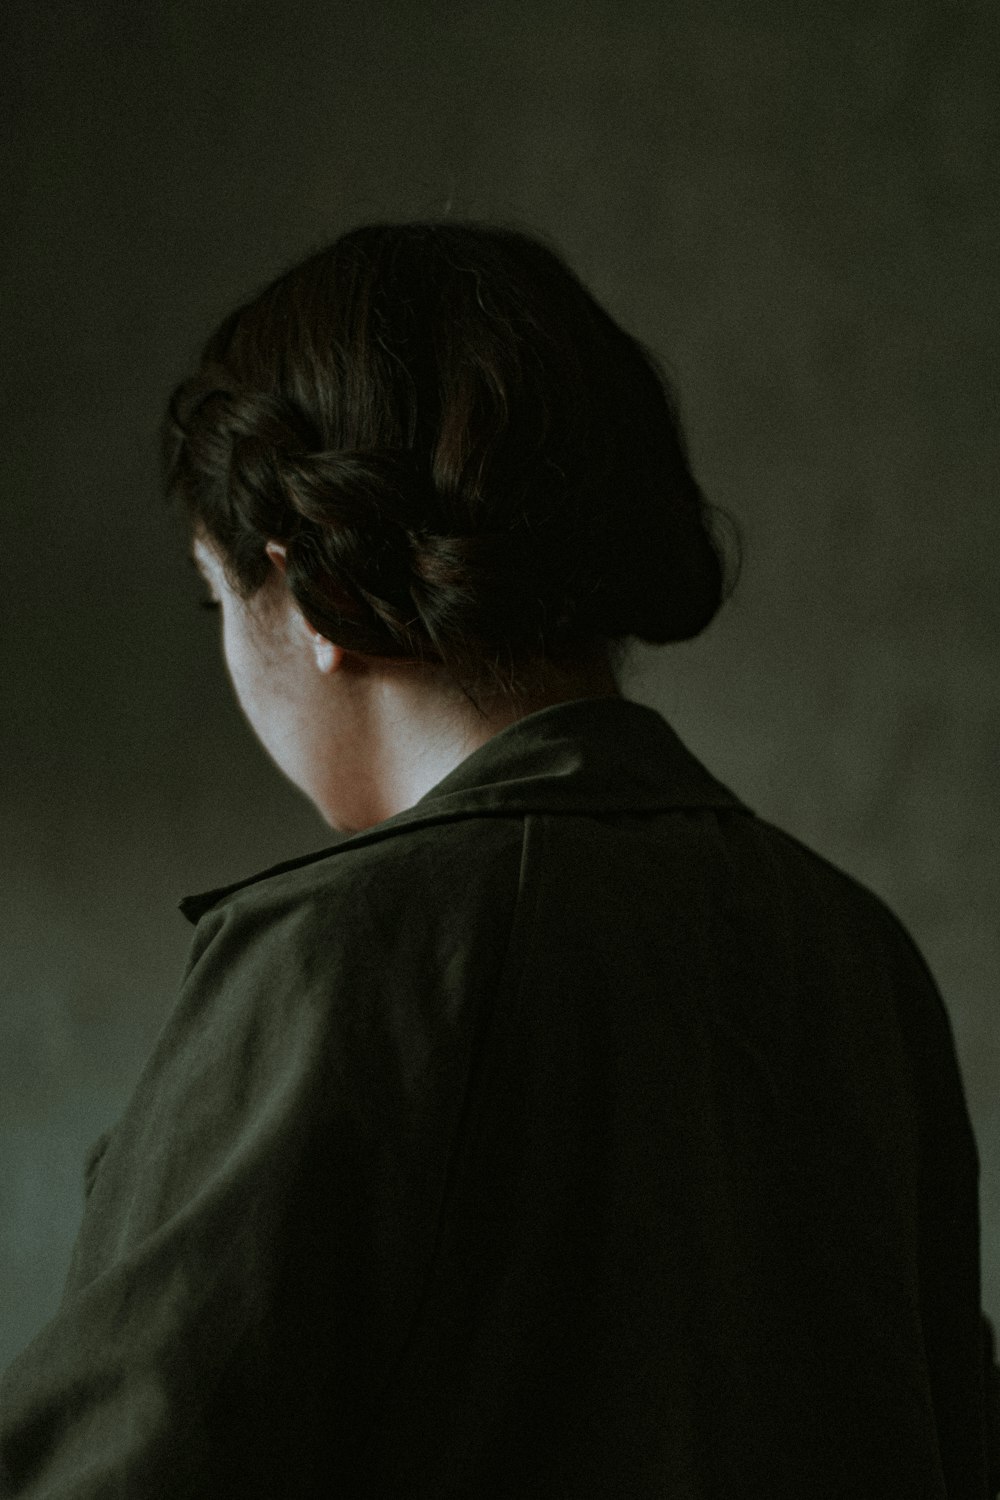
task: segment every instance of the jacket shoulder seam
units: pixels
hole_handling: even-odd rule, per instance
[[[528,894],[544,832],[544,815],[524,813],[517,888],[505,948],[497,973],[497,981],[484,1014],[478,1017],[464,1085],[462,1102],[449,1151],[449,1158],[437,1213],[434,1237],[419,1292],[415,1298],[407,1329],[380,1390],[380,1400],[405,1376],[406,1360],[414,1339],[418,1336],[423,1309],[432,1288],[450,1207],[462,1180],[467,1155],[476,1132],[476,1103],[483,1098],[482,1076],[490,1070],[490,1049],[501,1009],[519,997],[534,928],[539,881],[534,882],[535,889]]]

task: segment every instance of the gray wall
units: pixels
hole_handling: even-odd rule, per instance
[[[983,1161],[986,1306],[1000,1316],[1000,1134],[997,1002],[998,517],[992,395],[997,288],[994,84],[1000,64],[993,0],[873,0],[822,7],[785,0],[516,0],[487,4],[148,0],[6,0],[8,205],[4,253],[3,462],[5,848],[0,1359],[12,1354],[53,1309],[80,1211],[83,1148],[119,1111],[172,997],[190,937],[177,897],[331,841],[327,828],[266,762],[231,705],[213,634],[155,490],[154,434],[164,396],[217,316],[281,267],[354,222],[434,211],[509,216],[551,232],[600,297],[669,359],[683,394],[694,457],[709,493],[742,520],[749,554],[739,594],[703,642],[637,657],[629,689],[664,710],[692,747],[751,804],[878,889],[912,928],[948,999]]]

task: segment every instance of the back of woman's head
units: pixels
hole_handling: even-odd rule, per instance
[[[224,320],[203,351],[200,369],[172,397],[164,436],[169,491],[183,503],[193,528],[215,547],[237,592],[250,599],[270,571],[267,540],[286,545],[286,580],[306,618],[326,637],[355,652],[441,664],[462,688],[516,697],[539,664],[569,666],[631,636],[659,644],[694,637],[711,621],[725,594],[725,568],[703,497],[691,474],[671,392],[653,357],[603,310],[555,252],[527,234],[486,223],[444,221],[370,225],[352,230],[284,275]]]

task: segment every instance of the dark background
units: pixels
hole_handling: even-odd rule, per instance
[[[740,591],[703,641],[637,656],[625,688],[664,711],[697,754],[753,806],[876,888],[911,928],[947,996],[981,1151],[986,1308],[1000,1316],[997,742],[1000,726],[996,431],[998,10],[993,0],[877,0],[820,6],[789,0],[505,0],[505,5],[254,0],[8,1],[4,9],[5,190],[3,273],[4,842],[0,1358],[10,1356],[54,1308],[80,1211],[83,1148],[119,1112],[174,994],[192,931],[174,908],[178,897],[332,841],[328,828],[265,760],[231,704],[212,624],[156,490],[155,434],[165,395],[219,316],[287,264],[360,220],[437,213],[511,218],[550,233],[610,309],[665,356],[681,390],[696,468],[709,494],[741,520],[748,552]]]

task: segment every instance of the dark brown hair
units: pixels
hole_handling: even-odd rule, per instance
[[[174,390],[163,435],[168,490],[219,552],[231,582],[245,599],[258,592],[271,566],[264,549],[269,538],[287,547],[287,582],[307,619],[328,638],[355,652],[443,664],[464,691],[519,697],[539,664],[571,665],[632,636],[660,644],[694,637],[712,620],[727,592],[725,561],[688,461],[671,388],[652,354],[612,320],[553,249],[519,229],[477,222],[425,221],[359,226],[293,268],[224,320],[204,348],[198,372]]]

